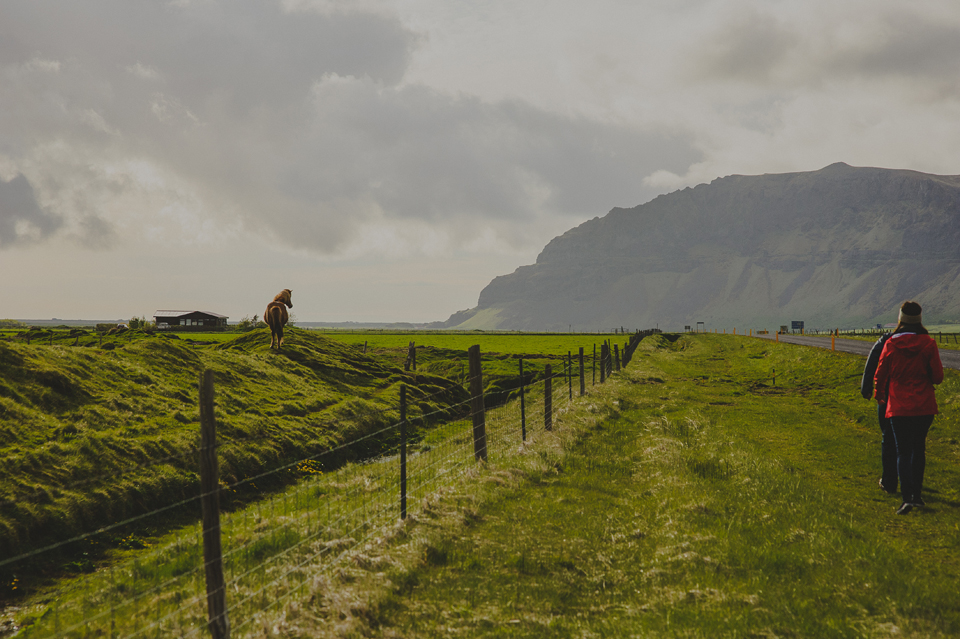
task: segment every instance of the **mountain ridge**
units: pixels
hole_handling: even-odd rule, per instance
[[[773,329],[796,318],[828,328],[891,321],[903,299],[915,299],[925,306],[925,316],[954,321],[960,317],[960,176],[934,175],[911,170],[850,166],[840,161],[817,171],[746,176],[732,175],[670,193],[633,208],[615,208],[603,217],[593,218],[548,242],[534,263],[493,279],[481,292],[476,308],[454,314],[445,324],[450,327],[531,330],[593,330],[611,326],[645,327],[656,324],[680,328],[702,320],[709,324]]]

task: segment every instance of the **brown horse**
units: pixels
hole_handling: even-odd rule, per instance
[[[283,328],[287,323],[289,318],[288,314],[287,307],[292,308],[291,293],[291,289],[283,289],[267,307],[264,316],[264,320],[271,329],[272,337],[271,348],[276,348],[279,350],[283,342]]]

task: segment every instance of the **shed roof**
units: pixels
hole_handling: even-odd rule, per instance
[[[158,310],[154,313],[154,317],[175,318],[187,315],[198,313],[217,318],[227,319],[228,316],[205,311],[191,310]]]

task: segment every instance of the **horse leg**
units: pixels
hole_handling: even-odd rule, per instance
[[[278,350],[282,347],[283,341],[283,325],[279,326],[277,331],[278,335],[278,344],[277,348]]]

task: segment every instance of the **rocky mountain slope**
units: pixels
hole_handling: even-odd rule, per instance
[[[894,321],[899,303],[912,298],[924,305],[926,323],[960,320],[960,176],[937,176],[914,171],[851,167],[839,162],[818,171],[754,176],[733,175],[659,197],[632,209],[614,208],[607,216],[592,219],[550,241],[532,265],[519,267],[513,274],[497,277],[481,292],[477,308],[455,314],[444,325],[463,328],[542,330],[588,330],[658,326],[674,331],[703,320],[707,327],[774,328],[791,320],[805,320],[807,327],[863,326]]]

